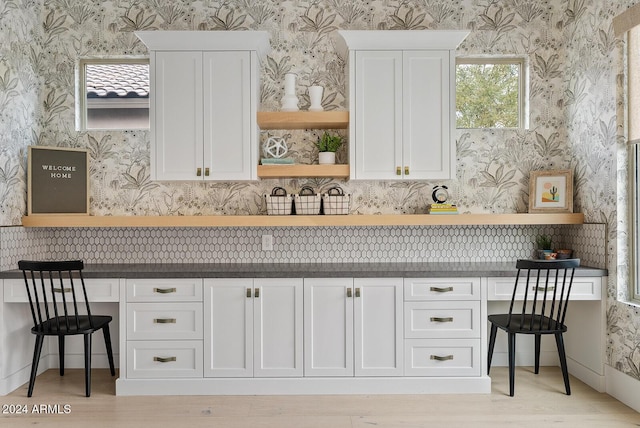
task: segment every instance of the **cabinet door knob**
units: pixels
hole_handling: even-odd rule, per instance
[[[197,176],[201,176],[202,174],[202,168],[197,168],[196,176],[197,174]]]
[[[255,298],[259,298],[260,296],[260,292],[259,288],[255,288],[254,296]]]
[[[209,176],[210,174],[210,170],[207,166],[207,168],[205,168],[205,176]]]
[[[352,290],[349,286],[349,288],[347,288],[347,297],[350,298],[352,297]]]
[[[361,293],[360,288],[356,288],[355,291],[355,297],[361,297]]]
[[[405,166],[404,174],[407,175],[409,175],[409,166]]]
[[[247,288],[246,291],[246,297],[249,298],[251,297],[251,288]]]
[[[402,174],[401,172],[401,168],[402,167],[398,166],[396,168],[396,175],[400,176]]]

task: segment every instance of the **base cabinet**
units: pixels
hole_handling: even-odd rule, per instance
[[[302,317],[303,299],[302,279],[206,279],[204,285],[204,341],[205,377],[303,377],[303,349],[302,345],[303,321]]]
[[[402,342],[402,278],[374,279],[333,278],[313,278],[304,280],[305,334],[305,376],[403,376]]]

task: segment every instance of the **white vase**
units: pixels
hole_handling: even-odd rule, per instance
[[[298,98],[295,94],[295,83],[297,75],[294,73],[285,73],[285,93],[281,100],[281,111],[299,111],[298,102]]]
[[[308,111],[323,111],[322,102],[323,91],[324,87],[315,85],[309,87],[309,95],[311,104]]]
[[[335,164],[335,152],[319,152],[319,164]]]

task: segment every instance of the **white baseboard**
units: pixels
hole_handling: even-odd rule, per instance
[[[631,377],[619,371],[608,365],[605,365],[606,393],[628,406],[639,412],[640,412],[640,380]]]
[[[0,396],[4,396],[26,384],[29,382],[31,367],[31,363],[23,368],[15,372],[3,379],[0,379]],[[38,366],[38,376],[50,368],[47,356],[45,356],[40,359]]]
[[[567,356],[567,364],[569,373],[598,392],[606,392],[606,379],[604,374],[599,374]]]

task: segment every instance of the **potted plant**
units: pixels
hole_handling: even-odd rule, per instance
[[[552,254],[552,238],[547,235],[540,235],[536,237],[537,252],[539,259],[543,259],[547,258],[546,254]]]
[[[332,135],[325,131],[322,136],[317,139],[316,145],[318,149],[319,153],[319,164],[335,164],[335,153],[341,145],[343,141],[343,137],[339,135]]]

